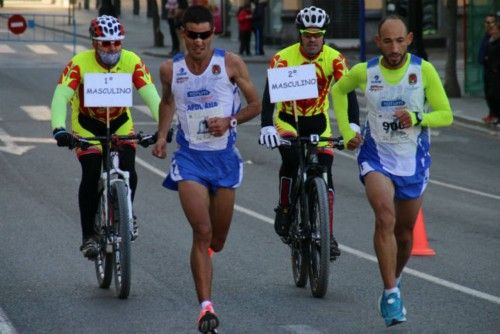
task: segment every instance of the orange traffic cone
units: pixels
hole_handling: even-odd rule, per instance
[[[433,256],[436,254],[434,250],[429,247],[424,221],[424,217],[423,212],[421,207],[417,217],[416,223],[413,230],[413,245],[411,255],[422,256]]]

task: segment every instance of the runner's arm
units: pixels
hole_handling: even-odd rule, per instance
[[[355,94],[354,90],[363,82],[366,81],[366,63],[362,63],[356,65],[338,81],[332,86],[332,97],[335,116],[336,117],[340,133],[343,137],[346,144],[356,136],[356,132],[352,130],[349,124],[350,120],[348,114],[348,94],[352,92]]]
[[[228,52],[226,55],[226,65],[228,68],[229,77],[234,81],[241,91],[246,100],[247,104],[245,107],[241,108],[239,112],[234,116],[237,120],[238,124],[240,124],[250,120],[257,116],[261,112],[262,106],[255,87],[250,78],[247,67],[241,58],[233,53]]]
[[[158,123],[159,117],[159,111],[160,97],[154,84],[150,83],[140,88],[138,92],[144,102],[148,107],[154,120]]]
[[[159,105],[158,139],[159,142],[160,140],[166,141],[167,135],[170,128],[175,111],[175,103],[174,96],[172,92],[173,62],[169,60],[160,65],[160,78],[162,85],[162,96]]]
[[[73,89],[67,86],[62,84],[58,84],[55,89],[51,104],[51,123],[52,129],[61,128],[66,128],[66,121],[67,105],[71,99],[74,93]]]
[[[431,63],[424,61],[422,64],[422,71],[424,83],[425,96],[431,108],[431,112],[422,114],[422,120],[420,124],[421,126],[430,127],[440,127],[449,126],[453,121],[453,115],[449,101],[438,74],[434,67]],[[412,123],[414,126],[417,122],[415,113],[411,113]]]

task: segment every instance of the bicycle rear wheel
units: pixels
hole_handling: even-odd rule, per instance
[[[304,215],[307,211],[307,201],[302,201],[305,202],[301,205],[297,202],[294,213],[292,216],[293,219],[291,229],[291,255],[292,271],[295,285],[298,287],[305,287],[307,283],[309,264],[309,250],[307,240],[303,239],[305,224],[304,226],[305,219]]]
[[[316,177],[310,181],[308,189],[309,215],[310,229],[310,241],[309,245],[310,253],[309,278],[312,295],[317,298],[323,297],[326,293],[328,285],[329,271],[329,249],[330,245],[329,222],[329,217],[328,196],[325,182],[321,177]]]
[[[107,245],[107,238],[106,227],[110,224],[106,224],[106,212],[105,207],[107,204],[105,198],[106,194],[101,191],[99,195],[99,201],[95,219],[95,227],[99,240],[98,239],[99,247],[99,253],[95,261],[95,265],[96,275],[99,287],[104,289],[108,289],[111,283],[113,267],[113,260],[112,253],[107,251],[106,247]]]
[[[128,189],[125,183],[126,182],[116,181],[112,184],[113,206],[113,227],[114,241],[113,245],[115,282],[116,294],[120,299],[127,299],[130,291],[131,271],[131,247],[129,223],[129,204],[127,196]]]

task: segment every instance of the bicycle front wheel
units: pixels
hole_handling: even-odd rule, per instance
[[[304,226],[303,223],[303,214],[304,208],[301,208],[301,204],[297,204],[293,217],[291,229],[291,241],[290,245],[291,249],[291,257],[292,271],[295,285],[298,287],[305,287],[307,283],[309,264],[309,250],[307,242],[302,236],[304,235],[303,230]]]
[[[130,291],[131,271],[131,247],[129,223],[129,203],[127,194],[128,188],[125,182],[115,181],[112,186],[113,208],[113,226],[114,244],[113,242],[115,284],[116,294],[120,299],[127,299]]]
[[[97,210],[95,220],[95,229],[99,239],[98,241],[99,245],[99,253],[95,261],[95,267],[96,275],[99,287],[104,289],[108,289],[111,283],[113,267],[113,260],[112,253],[107,251],[107,232],[106,234],[107,227],[111,224],[107,224],[106,209],[107,202],[105,197],[106,195],[101,191],[99,195],[98,209]]]
[[[328,196],[325,182],[321,177],[316,177],[309,182],[308,193],[309,212],[310,232],[310,258],[309,275],[311,292],[314,297],[319,298],[323,297],[326,293],[328,285],[329,271],[329,249],[330,245],[329,222],[329,217]]]

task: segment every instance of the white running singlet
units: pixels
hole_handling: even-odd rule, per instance
[[[173,70],[172,91],[175,98],[176,111],[178,120],[177,143],[182,147],[189,148],[194,150],[213,151],[230,149],[234,146],[236,138],[236,129],[231,128],[222,137],[215,137],[208,133],[207,119],[213,117],[228,117],[234,115],[240,110],[241,104],[238,87],[230,81],[227,74],[224,59],[225,51],[221,49],[214,49],[214,53],[208,66],[202,74],[196,75],[189,71],[182,53],[177,54],[173,60]]]

